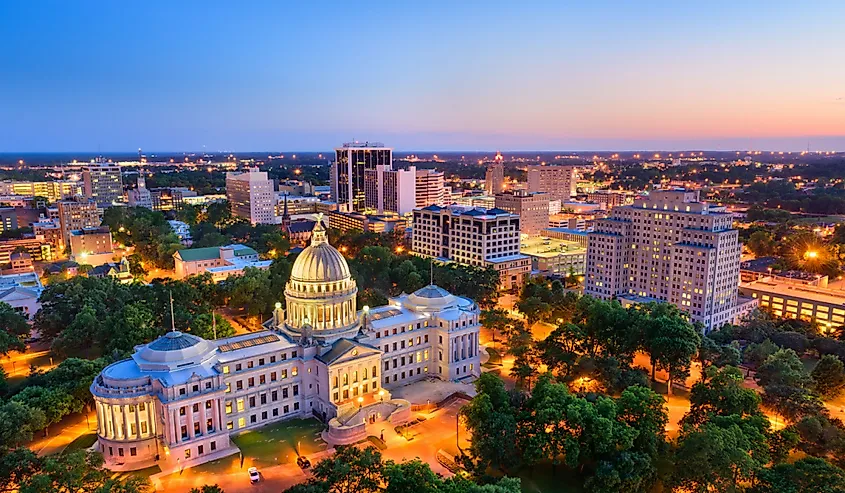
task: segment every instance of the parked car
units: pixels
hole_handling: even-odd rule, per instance
[[[250,467],[248,470],[251,485],[252,484],[254,484],[260,481],[260,474],[257,468],[255,467]]]
[[[311,467],[311,463],[310,462],[307,458],[303,456],[299,456],[298,458],[297,456],[297,464],[299,467],[303,469],[307,469]]]

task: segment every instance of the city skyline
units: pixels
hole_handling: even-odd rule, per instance
[[[6,117],[0,124],[0,152],[116,152],[140,148],[163,151],[292,149],[322,151],[354,138],[390,142],[395,149],[455,151],[484,149],[531,150],[763,150],[845,150],[845,66],[835,62],[845,37],[836,27],[845,7],[839,3],[714,5],[706,10],[675,4],[635,6],[610,1],[588,6],[537,5],[532,8],[469,3],[458,5],[329,4],[316,6],[254,3],[244,6],[151,3],[138,6],[53,4],[45,9],[16,3],[0,6],[0,41],[15,48],[4,56],[4,67],[15,76],[0,81],[0,103]]]

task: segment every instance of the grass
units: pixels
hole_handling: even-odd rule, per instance
[[[68,452],[87,449],[94,445],[97,440],[97,434],[92,432],[92,433],[82,435],[73,440],[65,449],[66,452]]]
[[[112,477],[123,480],[127,479],[130,477],[135,477],[149,479],[152,475],[160,473],[161,471],[160,467],[158,465],[134,471],[129,471],[118,473]]]
[[[274,424],[254,430],[247,431],[232,438],[233,442],[240,448],[245,459],[249,458],[258,465],[267,466],[273,465],[293,459],[296,455],[296,447],[299,442],[300,455],[309,455],[325,449],[326,445],[319,436],[324,426],[315,419],[295,419]]]
[[[301,455],[309,455],[326,449],[327,445],[319,436],[324,426],[315,419],[294,419],[268,425],[261,428],[246,431],[231,437],[232,442],[240,448],[244,460],[242,470],[254,466],[260,468],[273,466],[285,463],[295,463],[296,453],[295,446],[299,443]],[[226,473],[241,469],[241,459],[238,453],[226,457],[194,466],[187,470],[196,475],[213,475]]]

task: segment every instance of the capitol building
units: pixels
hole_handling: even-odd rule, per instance
[[[366,437],[365,425],[383,420],[397,425],[410,417],[409,402],[392,398],[390,390],[429,377],[455,381],[479,376],[479,308],[472,300],[454,295],[434,285],[390,299],[388,305],[370,309],[356,306],[357,287],[344,257],[330,245],[321,222],[317,220],[310,244],[296,259],[285,292],[285,307],[278,302],[272,319],[265,322],[263,331],[212,341],[174,330],[150,343],[136,347],[131,358],[107,366],[91,385],[98,415],[98,448],[112,470],[135,470],[158,464],[164,468],[197,464],[238,452],[229,435],[286,419],[316,417],[327,424],[328,438],[334,443],[352,443]]]

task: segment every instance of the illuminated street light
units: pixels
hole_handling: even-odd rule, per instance
[[[808,259],[816,259],[818,256],[818,252],[813,250],[810,250],[805,253],[805,258]]]
[[[364,401],[363,397],[358,397],[357,402],[358,400],[359,408],[360,410],[362,407],[363,401]]]

